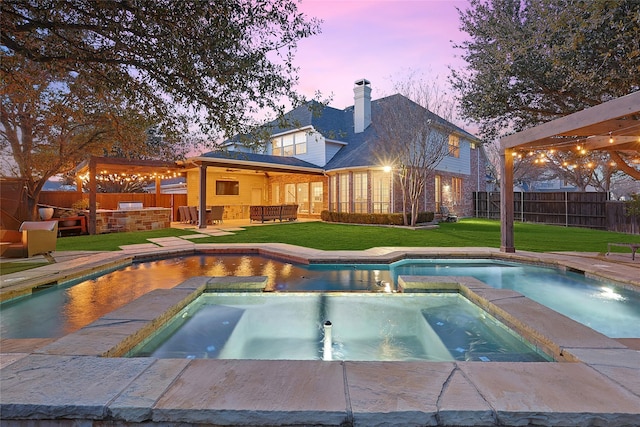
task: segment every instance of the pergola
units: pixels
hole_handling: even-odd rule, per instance
[[[181,172],[185,170],[184,166],[171,161],[149,160],[134,160],[123,158],[99,157],[92,156],[89,160],[82,162],[76,169],[77,190],[82,193],[82,183],[79,176],[88,172],[89,178],[89,213],[88,230],[89,234],[96,234],[96,204],[97,182],[96,177],[98,173],[122,174],[135,175],[153,175],[155,179],[156,194],[160,194],[160,181],[163,175],[175,172]]]
[[[578,144],[582,150],[593,151],[628,151],[636,154],[640,153],[640,90],[630,94],[502,138],[500,144],[502,173],[501,186],[501,252],[515,252],[513,224],[514,220],[513,169],[513,156],[519,150],[547,150],[566,151],[575,150]]]

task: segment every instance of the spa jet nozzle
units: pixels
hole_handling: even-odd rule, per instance
[[[323,360],[330,361],[332,360],[332,324],[328,319],[324,324],[324,337],[323,344],[324,342],[323,353]]]

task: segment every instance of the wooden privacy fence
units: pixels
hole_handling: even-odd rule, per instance
[[[639,217],[625,215],[625,202],[607,200],[609,194],[601,192],[514,192],[514,218],[517,221],[590,228],[639,234]],[[500,219],[500,192],[473,192],[475,217],[496,219]]]
[[[144,207],[157,207],[172,208],[172,221],[178,221],[178,206],[187,204],[187,194],[161,194],[157,195],[154,193],[96,193],[96,199],[99,209],[118,209],[118,202],[142,202]],[[80,195],[76,192],[60,191],[47,191],[41,193],[39,201],[40,204],[69,208],[81,198],[89,199],[89,195],[85,194]]]

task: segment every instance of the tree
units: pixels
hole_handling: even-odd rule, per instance
[[[415,226],[418,214],[419,205],[427,182],[434,179],[435,169],[440,162],[449,152],[449,135],[453,129],[449,123],[417,103],[402,95],[394,95],[378,101],[379,109],[378,118],[373,121],[375,130],[378,136],[384,143],[385,151],[399,178],[402,196],[404,224]],[[407,212],[411,213],[411,221],[408,220]],[[424,94],[426,92],[418,91],[414,95]]]
[[[640,89],[640,3],[634,0],[594,1],[551,0],[470,0],[470,9],[460,12],[461,29],[470,35],[470,39],[456,46],[464,52],[462,56],[468,65],[464,70],[451,70],[450,82],[458,92],[462,116],[480,124],[480,136],[490,140],[546,122],[630,93]],[[629,164],[623,153],[612,152],[612,156],[620,169],[640,180],[640,171]]]
[[[77,1],[73,0],[5,0],[0,5],[1,53],[21,56],[40,64],[47,64],[69,71],[86,74],[87,83],[106,91],[115,89],[127,96],[128,102],[156,119],[166,132],[192,118],[207,132],[218,131],[230,136],[243,132],[254,123],[253,114],[260,110],[278,112],[284,111],[283,100],[299,100],[293,88],[297,81],[292,59],[298,40],[319,32],[319,22],[314,19],[307,21],[293,0],[158,0],[154,1],[122,0]]]
[[[135,158],[159,156],[169,160],[184,153],[187,131],[196,122],[204,132],[217,131],[232,135],[253,125],[252,115],[260,110],[283,111],[285,99],[295,102],[299,99],[293,89],[297,79],[291,64],[297,41],[318,31],[318,21],[306,21],[292,0],[151,1],[6,0],[0,3],[0,61],[2,108],[1,113],[0,146],[3,156],[14,158],[9,164],[14,174],[26,180],[31,214],[35,216],[40,190],[49,177],[68,171],[89,155],[122,155]],[[152,128],[156,134],[145,134]]]
[[[132,151],[142,152],[147,136],[145,131],[152,124],[137,109],[127,104],[121,95],[114,91],[106,93],[88,85],[81,74],[48,69],[26,59],[15,56],[6,56],[0,71],[0,149],[6,162],[11,157],[13,161],[8,167],[13,168],[13,174],[24,179],[31,218],[35,218],[40,191],[47,180],[54,175],[71,170],[90,154],[101,154],[116,146]],[[12,72],[6,72],[4,67],[11,68]]]

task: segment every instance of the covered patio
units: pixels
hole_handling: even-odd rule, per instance
[[[518,151],[535,151],[546,150],[567,151],[576,150],[579,144],[580,150],[593,151],[626,152],[636,155],[640,153],[640,90],[630,94],[578,112],[508,136],[501,138],[500,143],[502,173],[501,186],[501,252],[515,252],[514,233],[514,195],[513,191],[514,179],[513,173],[514,157]],[[617,162],[620,169],[628,173],[633,172],[631,167]]]
[[[86,176],[89,183],[89,216],[87,225],[89,234],[95,234],[99,233],[97,225],[98,220],[97,203],[97,179],[98,175],[125,175],[129,176],[140,175],[151,177],[155,180],[155,186],[156,196],[160,195],[161,187],[160,182],[163,177],[182,173],[184,170],[184,165],[179,165],[174,162],[154,160],[134,160],[122,158],[98,157],[92,156],[90,159],[80,164],[76,169],[76,186],[79,192],[82,193],[82,175]],[[171,214],[171,209],[140,206],[138,210],[146,209],[167,210],[166,215],[170,224]],[[128,206],[124,216],[132,214],[135,210],[135,206]]]
[[[188,186],[197,187],[197,211],[199,216],[197,223],[199,228],[207,228],[206,216],[207,206],[213,204],[212,200],[217,196],[216,179],[241,182],[245,182],[249,179],[264,178],[266,182],[276,182],[280,184],[318,181],[326,188],[326,179],[321,168],[293,157],[277,157],[277,164],[274,160],[274,156],[270,156],[241,152],[213,152],[188,159],[182,163],[188,173],[197,169],[197,181],[188,178]],[[251,199],[241,199],[247,202],[246,207],[253,205],[262,205],[266,200],[279,205],[281,201],[273,202],[274,196],[269,194],[270,190],[268,185],[260,190],[258,195],[247,193]],[[248,217],[244,217],[243,224],[250,224]],[[208,176],[211,171],[215,176]],[[319,213],[316,218],[311,218],[318,221]],[[233,196],[222,196],[228,198]]]

